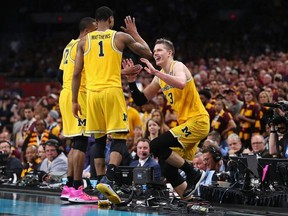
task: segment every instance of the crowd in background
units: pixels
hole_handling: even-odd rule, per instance
[[[210,115],[211,131],[208,137],[199,144],[199,151],[205,150],[205,145],[219,147],[222,157],[242,153],[257,153],[259,157],[264,157],[263,151],[267,157],[282,157],[287,158],[286,145],[280,146],[280,152],[269,152],[269,140],[271,124],[277,127],[277,139],[281,139],[287,131],[287,121],[285,116],[275,120],[275,108],[264,106],[263,103],[274,104],[287,101],[287,93],[288,55],[283,52],[276,53],[268,52],[258,56],[251,56],[246,63],[240,60],[230,61],[226,59],[202,59],[196,64],[187,64],[193,76],[202,101]],[[67,155],[70,149],[70,140],[61,136],[62,125],[61,114],[58,103],[59,90],[47,87],[46,95],[40,98],[32,96],[23,98],[16,92],[5,89],[1,90],[0,110],[1,130],[1,139],[6,139],[10,141],[13,147],[13,156],[19,158],[25,165],[28,147],[33,146],[39,147],[49,139],[54,139],[58,141],[64,154]],[[142,137],[151,140],[177,124],[176,118],[177,114],[171,108],[161,93],[141,107],[135,106],[128,90],[128,84],[123,76],[123,90],[128,109],[128,116],[130,127],[130,132],[127,143],[132,156],[136,156],[136,143]],[[138,78],[137,85],[143,90],[147,84],[151,82],[152,77],[143,71]],[[254,135],[259,135],[264,144],[258,151],[252,141]],[[229,135],[237,138],[237,142],[230,143]],[[87,152],[87,159],[86,166],[89,165],[89,152]],[[235,143],[241,143],[235,148]]]
[[[272,17],[285,6],[285,1],[273,1],[273,8],[266,10],[270,5],[266,3],[259,7],[258,1],[252,1],[241,6],[241,11],[249,14],[257,7],[258,12],[250,23],[239,14],[235,21],[232,17],[213,23],[213,16],[217,16],[214,6],[205,1],[201,4],[194,3],[194,11],[188,9],[191,5],[191,1],[182,0],[181,3],[168,1],[164,4],[151,7],[142,2],[133,2],[133,7],[145,8],[145,13],[135,13],[137,24],[143,38],[147,39],[149,44],[153,44],[156,38],[165,35],[175,43],[176,51],[176,58],[186,63],[193,77],[202,101],[210,115],[211,131],[208,137],[199,144],[199,152],[194,159],[203,158],[205,166],[209,166],[207,152],[214,152],[213,147],[220,151],[223,158],[232,155],[240,155],[244,153],[254,153],[261,157],[288,157],[288,148],[285,153],[286,143],[276,151],[270,138],[271,132],[271,124],[277,127],[277,131],[273,127],[272,134],[277,133],[279,139],[286,136],[287,128],[287,122],[285,116],[275,120],[274,108],[262,105],[266,103],[276,104],[288,100],[288,60],[286,36],[287,26],[287,17],[282,13]],[[61,135],[62,126],[61,113],[59,109],[58,100],[60,90],[53,85],[46,87],[42,97],[29,96],[24,98],[21,89],[9,88],[0,90],[0,119],[1,139],[9,140],[12,145],[12,156],[19,159],[25,168],[30,153],[37,151],[38,157],[48,154],[42,147],[47,140],[54,139],[59,142],[63,154],[67,155],[70,149],[70,140]],[[71,32],[53,31],[56,26],[50,25],[51,29],[47,27],[40,33],[25,32],[12,37],[1,33],[1,54],[0,69],[8,78],[47,78],[56,82],[56,78],[63,49],[69,39],[73,37]],[[136,144],[140,138],[151,140],[177,124],[176,118],[177,114],[171,108],[161,93],[142,107],[135,106],[129,92],[127,81],[123,76],[123,91],[127,102],[130,131],[127,143],[133,158],[136,154]],[[45,3],[39,1],[39,5],[21,5],[22,16],[27,18],[24,26],[29,24],[26,11],[39,12]],[[144,71],[138,77],[137,86],[143,90],[151,81],[153,77]],[[173,16],[164,16],[167,10],[173,11],[179,15],[179,20],[175,20]],[[73,11],[73,4],[66,3],[65,11]],[[88,151],[86,167],[90,164]],[[263,10],[272,16],[263,15]],[[37,160],[40,165],[44,157]],[[119,8],[119,16],[124,9]],[[204,27],[208,22],[209,28]],[[205,146],[210,147],[206,151]]]

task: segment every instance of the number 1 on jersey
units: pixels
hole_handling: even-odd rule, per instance
[[[101,41],[98,43],[100,48],[99,57],[103,57],[104,56],[103,47],[103,41]]]

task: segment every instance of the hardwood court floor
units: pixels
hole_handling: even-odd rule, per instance
[[[239,215],[243,216],[248,215],[288,215],[288,209],[284,209],[237,205],[224,205],[212,206],[208,213],[193,211],[192,210],[188,211],[186,207],[176,206],[178,207],[168,206],[169,207],[156,208],[136,206],[132,207],[126,206],[120,208],[118,207],[111,207],[107,209],[100,209],[97,204],[70,204],[69,202],[61,201],[58,194],[44,194],[40,191],[20,192],[16,190],[5,190],[1,187],[0,194],[0,216],[75,216],[92,216],[99,215],[104,216],[108,215],[127,216],[139,216],[162,215],[170,215],[174,216],[187,215],[211,215],[220,216]]]

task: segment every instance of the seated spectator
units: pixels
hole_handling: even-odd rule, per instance
[[[229,147],[229,151],[228,155],[231,156],[242,156],[242,154],[246,154],[251,153],[249,149],[245,149],[245,148],[242,144],[240,137],[237,134],[233,133],[228,136],[227,141]]]
[[[199,153],[196,153],[192,162],[194,167],[202,170],[206,171],[207,167],[207,165],[204,161],[203,153],[201,152],[197,152]]]
[[[223,159],[222,156],[220,149],[217,145],[216,145],[210,144],[212,145],[208,145],[202,152],[203,154],[204,164],[205,162],[207,168],[206,171],[205,176],[201,182],[200,181],[200,185],[206,185],[204,186],[211,185],[218,180],[217,174],[220,174],[221,172],[225,172],[225,171],[227,164]],[[196,195],[199,195],[199,188],[196,192]]]
[[[169,127],[165,122],[163,114],[159,109],[157,109],[153,111],[152,114],[152,118],[157,119],[161,126],[160,125],[160,130],[161,134],[166,132],[169,131],[170,128]]]
[[[0,140],[0,153],[1,151],[0,158],[0,164],[1,170],[0,170],[2,174],[5,179],[9,179],[11,178],[14,180],[13,176],[14,172],[17,176],[17,179],[19,179],[21,175],[21,173],[23,169],[23,165],[22,165],[20,160],[19,159],[12,156],[12,146],[10,142],[6,140]]]
[[[67,177],[68,165],[68,161],[66,155],[62,152],[61,147],[58,141],[53,139],[50,139],[46,141],[45,145],[45,149],[46,157],[41,163],[40,167],[40,171],[42,171],[45,173],[42,178],[42,181],[48,182],[49,180],[52,181],[61,181],[61,179]]]
[[[135,167],[139,166],[144,167],[153,167],[153,171],[154,179],[155,182],[161,180],[161,171],[160,166],[157,161],[150,156],[150,141],[147,139],[139,139],[137,145],[137,156],[140,158],[137,160],[135,160],[130,163],[130,166]]]
[[[28,174],[36,174],[40,166],[41,160],[38,156],[38,150],[37,146],[28,146],[25,153],[25,162],[23,168],[23,170],[21,174],[21,178]]]
[[[38,148],[38,157],[40,158],[41,162],[46,158],[45,150],[43,145],[39,145]]]
[[[206,173],[206,177],[203,182],[204,185],[207,185],[212,184],[212,177],[216,175],[217,173],[224,172],[226,169],[226,162],[224,161],[219,147],[214,145],[210,145],[202,151],[203,155],[204,163],[206,163],[206,168],[207,166]]]
[[[134,144],[136,147],[136,143],[138,142],[138,140],[144,137],[144,132],[142,127],[136,126],[134,129]]]
[[[50,132],[51,133],[58,137],[60,134],[61,129],[59,125],[58,124],[57,119],[58,121],[59,116],[58,112],[56,110],[52,110],[48,113],[47,118],[47,128]]]
[[[144,138],[149,139],[150,141],[157,137],[161,134],[161,125],[159,121],[157,120],[159,119],[150,118],[152,119],[149,119],[146,123],[146,127],[145,127],[146,129],[144,134]]]
[[[35,128],[36,126],[36,131],[29,134],[28,135],[25,139],[22,147],[21,160],[24,161],[24,154],[26,150],[27,147],[33,145],[38,146],[45,143],[48,139],[53,139],[57,140],[62,146],[61,140],[56,136],[49,132],[50,131],[46,129],[47,126],[45,120],[41,119],[37,120],[36,119]]]
[[[223,142],[221,144],[221,136],[219,132],[215,131],[212,131],[208,134],[207,139],[207,140],[211,140],[215,141],[219,145],[220,149],[221,152],[223,157],[227,156],[228,152],[228,146],[227,141]]]
[[[251,139],[252,151],[255,154],[259,157],[264,158],[270,158],[273,156],[269,154],[269,150],[266,148],[265,144],[265,140],[263,136],[261,135],[253,135]]]

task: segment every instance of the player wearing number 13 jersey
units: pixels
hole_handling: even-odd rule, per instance
[[[96,31],[90,33],[84,38],[80,40],[77,51],[76,63],[74,73],[72,85],[72,100],[74,109],[73,112],[75,117],[77,117],[80,109],[77,99],[80,83],[82,68],[85,67],[87,94],[87,113],[86,132],[93,134],[96,139],[97,148],[95,151],[94,159],[96,166],[96,170],[98,181],[105,173],[105,168],[104,155],[107,134],[111,134],[113,139],[110,150],[110,159],[106,174],[107,178],[112,181],[114,180],[114,171],[116,166],[119,166],[124,156],[128,151],[126,144],[126,138],[129,131],[126,103],[122,89],[121,78],[121,72],[122,52],[126,47],[136,54],[147,58],[151,58],[152,54],[150,49],[146,42],[141,38],[137,31],[135,20],[128,16],[125,19],[126,28],[122,27],[125,32],[120,32],[112,30],[114,23],[113,11],[109,8],[104,6],[97,9],[95,15],[98,27]]]

